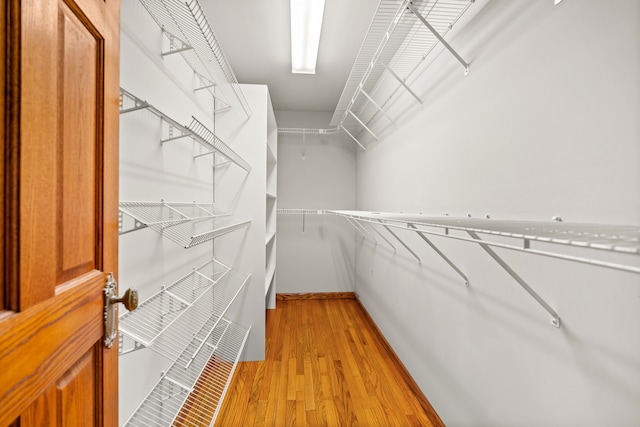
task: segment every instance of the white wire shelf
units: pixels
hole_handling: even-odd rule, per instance
[[[405,213],[385,213],[354,211],[332,211],[337,214],[363,220],[381,222],[389,225],[407,228],[412,224],[421,227],[424,232],[434,228],[441,231],[430,231],[429,233],[456,238],[448,233],[452,230],[469,231],[477,233],[515,238],[530,242],[535,241],[588,248],[635,255],[640,255],[640,226],[569,223],[552,221],[546,222],[540,221],[500,220],[481,218],[468,218],[438,217]],[[529,252],[538,252],[532,250],[527,242],[513,249]],[[640,273],[640,269],[629,266],[628,270],[621,265],[619,269]],[[564,258],[564,255],[549,252],[548,255]],[[491,245],[491,242],[483,241],[483,243]],[[504,246],[497,242],[495,246]]]
[[[323,210],[310,209],[288,208],[280,208],[276,210],[278,215],[337,215],[333,211]]]
[[[135,343],[133,348],[126,349],[124,336],[120,346],[120,354],[124,354],[144,348],[149,348],[171,360],[175,360],[180,354],[184,354],[185,349],[193,337],[193,331],[204,330],[212,331],[216,324],[215,319],[221,319],[226,311],[249,280],[250,276],[241,274],[213,259],[161,290],[140,304],[136,311],[124,313],[119,320],[119,331]],[[206,323],[211,323],[214,318],[213,324],[206,328]]]
[[[453,50],[443,38],[474,2],[474,0],[381,0],[355,62],[333,115],[330,124],[345,131],[361,148],[366,149],[358,138],[360,133],[365,131],[378,138],[369,128],[372,121],[382,115],[392,122],[396,123],[385,111],[385,107],[399,90],[407,91],[422,105],[422,100],[411,89],[408,84],[415,72],[439,43],[445,46],[463,65],[466,74],[470,66]],[[394,82],[396,89],[382,93],[381,89],[383,80],[391,78]]]
[[[341,132],[341,129],[337,127],[333,128],[290,128],[278,127],[278,133],[283,134],[293,134],[316,135],[320,135],[335,134]]]
[[[189,138],[196,142],[206,150],[206,154],[217,153],[248,172],[251,172],[251,166],[239,155],[204,125],[194,117],[192,117],[191,123],[185,127],[152,105],[121,88],[120,90],[121,96],[120,114],[146,109],[158,117],[167,124],[167,137],[161,140],[163,144],[167,142],[185,138]],[[195,155],[196,158],[205,155],[203,154]]]
[[[198,1],[194,0],[139,0],[165,34],[170,36],[171,45],[169,52],[163,52],[163,56],[174,53],[179,53],[199,77],[204,77],[203,88],[213,87],[228,84],[248,117],[251,115],[251,110],[227,59],[224,54]]]
[[[228,214],[214,204],[178,203],[169,203],[163,201],[159,202],[119,202],[120,214],[119,233],[123,234],[143,228],[148,227],[159,233],[163,236],[185,248],[189,248],[211,240],[220,236],[249,226],[251,220],[240,220]],[[129,226],[125,216],[133,219],[133,225]]]
[[[225,395],[250,331],[223,318],[213,329],[212,333],[205,334],[199,331],[185,350],[166,372],[124,425],[129,426],[185,426],[204,425],[209,426],[213,424]],[[197,348],[195,359],[191,356]]]

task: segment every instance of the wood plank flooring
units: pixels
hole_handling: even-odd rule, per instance
[[[215,424],[220,427],[247,426],[367,426],[443,426],[442,422],[394,354],[357,299],[314,299],[307,296],[303,299],[284,297],[278,298],[276,310],[267,310],[266,337],[266,361],[239,363]]]

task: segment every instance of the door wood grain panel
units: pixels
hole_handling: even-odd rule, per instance
[[[101,114],[96,101],[97,89],[103,82],[102,69],[98,68],[102,62],[102,42],[95,29],[66,4],[60,3],[59,22],[61,38],[60,55],[58,60],[60,85],[59,108],[59,137],[57,157],[57,168],[60,172],[57,180],[58,248],[57,283],[61,283],[77,275],[85,273],[94,268],[96,263],[96,230],[102,220],[96,210],[96,171],[100,169],[96,162],[101,156],[101,130],[96,128]]]
[[[96,425],[95,412],[96,401],[95,396],[96,382],[95,361],[94,348],[92,348],[61,377],[57,384],[57,397],[58,427],[90,427]]]
[[[44,427],[48,426],[53,427],[57,425],[57,410],[56,391],[55,387],[50,387],[47,391],[42,394],[23,414],[20,418],[20,427]]]

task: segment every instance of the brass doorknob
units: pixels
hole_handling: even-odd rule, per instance
[[[119,303],[123,303],[124,307],[129,311],[132,311],[136,309],[138,305],[138,291],[134,289],[127,289],[122,297],[118,298],[114,296],[109,299],[111,304]]]
[[[117,303],[122,303],[128,311],[132,311],[136,309],[138,305],[138,291],[134,289],[129,289],[124,293],[122,297],[117,297],[116,292],[117,284],[112,273],[107,275],[104,293],[105,297],[104,302],[104,327],[105,331],[104,344],[106,348],[111,348],[116,337],[117,332],[116,325],[116,309]]]

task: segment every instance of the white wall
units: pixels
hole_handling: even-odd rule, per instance
[[[330,216],[307,215],[304,219],[300,216],[279,215],[277,222],[277,293],[330,292],[347,292],[354,290],[354,230],[344,219]],[[352,209],[355,205],[355,152],[351,143],[345,142],[342,135],[306,135],[303,142],[302,135],[281,133],[278,137],[278,208],[335,209]],[[280,128],[327,128],[332,113],[276,111],[276,120]]]
[[[491,0],[451,43],[471,64],[471,73],[465,77],[461,66],[447,52],[436,56],[434,63],[411,84],[426,103],[421,110],[404,94],[389,113],[404,112],[396,129],[379,122],[373,125],[381,135],[380,143],[368,142],[367,151],[357,153],[357,209],[482,216],[488,212],[494,218],[548,220],[559,214],[566,221],[640,225],[640,3],[633,0],[566,0],[554,8],[553,1],[522,2]],[[432,239],[471,279],[470,289],[422,240],[405,232],[401,235],[422,258],[422,266],[400,245],[397,254],[364,241],[356,246],[356,292],[447,426],[577,426],[598,425],[637,426],[640,421],[640,276],[515,252],[497,251],[559,314],[562,320],[562,329],[549,326],[549,315],[476,245],[437,238]],[[619,260],[620,256],[603,254],[608,259]]]

